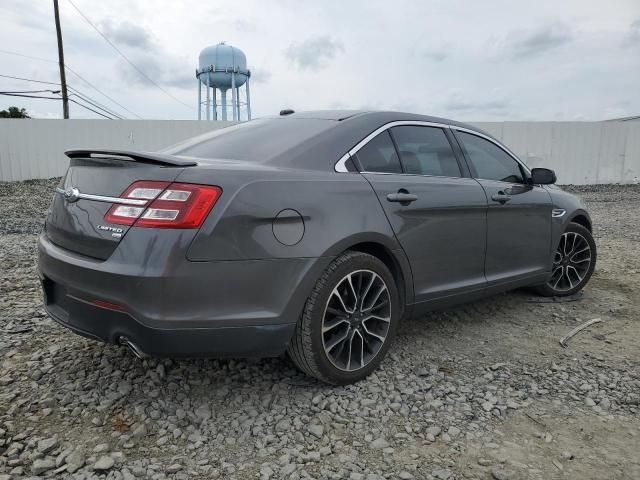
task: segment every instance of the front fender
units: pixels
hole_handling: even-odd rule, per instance
[[[551,197],[553,205],[552,209],[561,209],[565,211],[564,215],[552,218],[552,259],[562,234],[566,229],[567,225],[580,216],[585,217],[591,226],[592,221],[584,203],[578,196],[565,191],[556,186],[552,187],[548,187],[548,191]]]

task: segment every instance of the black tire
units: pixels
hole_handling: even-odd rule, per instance
[[[596,244],[590,231],[582,225],[575,223],[569,223],[560,239],[559,244],[556,249],[554,259],[554,264],[552,268],[552,274],[545,284],[536,287],[537,293],[543,296],[550,297],[554,296],[561,297],[573,295],[582,290],[589,280],[595,268],[597,256]],[[588,266],[581,275],[581,280],[572,286],[570,278],[565,280],[561,279],[561,282],[554,282],[558,278],[554,273],[557,268],[564,268],[562,263],[556,263],[558,256],[562,256],[571,258],[586,259],[586,253],[588,253],[590,258]],[[588,252],[582,253],[579,258],[574,251],[580,251],[577,249],[570,251],[568,255],[563,254],[564,247],[563,243],[563,239],[566,234],[582,237],[587,244],[589,248]],[[572,275],[574,280],[579,278],[577,273]],[[562,261],[566,261],[563,257]],[[568,265],[573,265],[569,262]]]
[[[320,277],[307,300],[288,348],[288,354],[297,367],[308,375],[330,384],[343,385],[353,383],[365,378],[377,368],[388,350],[395,334],[400,317],[400,297],[392,274],[383,262],[370,254],[352,251],[348,251],[335,259]],[[389,294],[389,320],[385,338],[378,346],[377,354],[375,348],[367,353],[372,356],[365,365],[358,369],[348,370],[338,368],[325,349],[325,335],[322,331],[325,312],[329,304],[330,298],[348,275],[365,275],[360,272],[373,272],[383,281]],[[362,311],[364,300],[359,300],[357,295],[354,298],[354,309]],[[359,334],[361,341],[360,351],[368,351],[369,343],[365,346],[364,334]],[[345,319],[346,325],[340,327],[349,332],[352,327]],[[360,298],[366,298],[370,291],[360,288],[360,293],[365,292]],[[351,349],[349,349],[349,358],[346,369],[351,363]],[[361,309],[356,308],[360,301]],[[353,288],[354,294],[358,288]],[[351,338],[356,338],[352,332]]]

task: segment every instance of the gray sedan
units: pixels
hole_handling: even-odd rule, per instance
[[[340,385],[363,379],[381,363],[403,318],[529,285],[545,296],[569,296],[584,288],[594,270],[596,255],[590,216],[579,199],[554,186],[555,174],[546,168],[530,169],[494,137],[472,126],[440,118],[393,112],[328,111],[295,113],[285,110],[281,116],[251,121],[200,136],[158,153],[88,149],[67,151],[71,164],[58,189],[39,241],[39,269],[49,316],[72,331],[99,341],[127,345],[139,356],[277,356],[286,352],[301,370],[323,381]]]

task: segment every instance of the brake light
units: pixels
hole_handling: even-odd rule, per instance
[[[156,228],[180,228],[184,229],[199,228],[223,191],[220,187],[192,184],[144,181],[138,181],[127,188],[120,198],[127,199],[143,199],[148,201],[145,205],[137,206],[114,204],[104,217],[106,221],[113,224],[130,225],[137,227]]]

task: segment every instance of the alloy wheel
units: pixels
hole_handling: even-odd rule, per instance
[[[322,321],[322,341],[325,353],[330,362],[337,368],[344,371],[356,371],[368,365],[376,356],[384,344],[388,334],[391,320],[391,298],[388,287],[380,275],[370,270],[357,270],[346,275],[339,281],[327,300]]]
[[[567,232],[562,235],[557,249],[555,253],[551,277],[546,284],[554,290],[562,292],[571,290],[580,285],[589,271],[591,263],[591,249],[589,244],[585,237],[578,233],[574,232]]]

